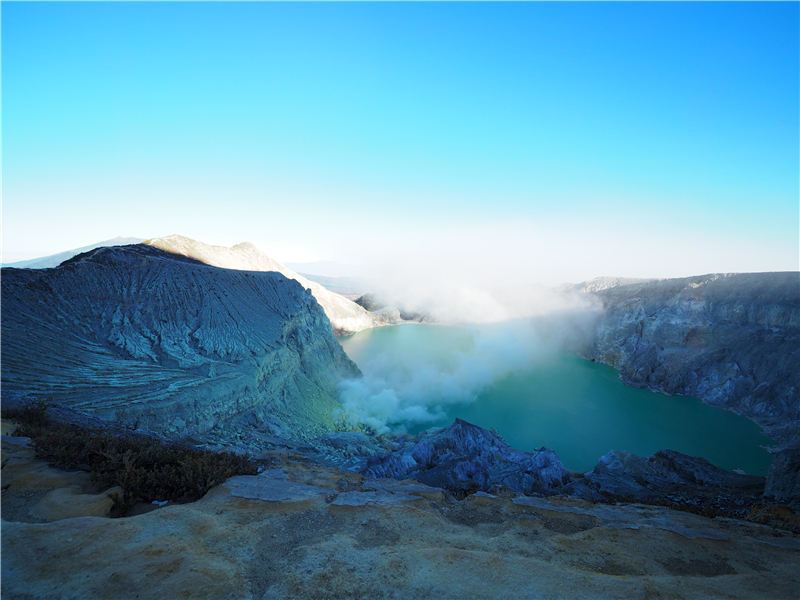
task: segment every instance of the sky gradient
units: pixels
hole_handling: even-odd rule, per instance
[[[714,272],[800,270],[799,4],[793,3],[7,3],[2,4],[3,263],[42,256],[118,236],[155,237],[177,233],[220,246],[249,240],[281,262],[329,259],[349,263],[409,264],[515,273],[549,285],[604,275],[670,277]]]

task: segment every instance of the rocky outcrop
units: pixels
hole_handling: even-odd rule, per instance
[[[697,396],[711,404],[732,410],[753,420],[764,428],[767,434],[786,446],[800,446],[800,272],[782,273],[718,274],[676,279],[632,283],[628,281],[606,282],[585,287],[603,306],[590,342],[576,349],[583,357],[608,364],[619,370],[624,383],[667,393]]]
[[[729,472],[714,466],[706,460],[664,449],[647,458],[621,451],[613,451],[601,458],[593,470],[584,474],[569,472],[562,464],[557,454],[546,447],[532,453],[513,450],[496,434],[458,419],[450,427],[423,432],[414,438],[397,441],[398,449],[370,460],[361,474],[371,477],[409,478],[463,495],[479,492],[497,493],[512,492],[527,495],[559,495],[576,497],[595,502],[635,502],[666,505],[715,514],[743,517],[762,501],[788,503],[784,497],[792,493],[791,488],[777,493],[774,499],[764,499],[765,478]],[[781,490],[796,484],[787,479]]]
[[[271,271],[280,273],[287,278],[298,281],[305,289],[309,290],[328,316],[335,335],[346,335],[376,326],[376,324],[367,311],[356,303],[328,290],[320,284],[310,281],[267,256],[250,243],[243,243],[229,248],[209,245],[178,235],[174,235],[166,237],[147,240],[144,244],[172,253],[191,258],[203,263],[221,268],[248,271]]]
[[[800,514],[800,448],[785,449],[776,454],[768,472],[764,494],[771,502],[788,505],[798,514]]]
[[[409,443],[399,450],[370,462],[363,474],[370,477],[412,478],[426,484],[466,494],[482,491],[491,493],[507,490],[525,494],[539,493],[546,494],[557,493],[570,479],[570,474],[553,451],[545,448],[532,453],[513,450],[497,435],[460,419],[456,419],[453,425],[443,429],[435,429],[419,434],[413,443]]]
[[[690,456],[669,450],[662,450],[649,457],[643,457],[622,451],[613,451],[600,458],[595,468],[576,481],[574,494],[595,501],[623,500],[629,502],[665,504],[744,517],[761,499],[765,485],[765,478],[729,472],[714,466],[704,459]]]
[[[332,334],[329,321],[312,296],[299,283],[274,272],[252,272],[221,269],[146,245],[101,248],[78,256],[51,270],[2,269],[3,391],[47,398],[75,409],[173,437],[198,435],[242,421],[286,437],[315,437],[334,430],[330,412],[337,407],[335,384],[341,377],[359,374]]]

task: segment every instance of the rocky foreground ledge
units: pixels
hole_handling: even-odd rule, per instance
[[[637,503],[604,504],[566,495],[528,496],[496,486],[493,493],[472,490],[463,500],[445,488],[408,479],[376,478],[316,464],[304,456],[280,448],[265,454],[270,466],[259,475],[233,477],[192,504],[141,505],[128,518],[109,518],[115,490],[92,490],[87,473],[58,471],[36,457],[26,438],[2,437],[2,578],[4,599],[55,598],[492,598],[796,598],[800,583],[800,536],[784,528],[791,520],[777,507],[758,506],[747,520],[705,516]],[[429,471],[433,455],[465,465],[468,458],[454,455],[458,445],[473,448],[472,456],[501,465],[508,456],[492,434],[461,421],[446,435],[428,439],[427,452],[418,452],[410,472]],[[558,469],[548,451],[537,453],[554,475]],[[631,479],[644,488],[652,487],[640,473]],[[491,443],[474,446],[478,435]]]

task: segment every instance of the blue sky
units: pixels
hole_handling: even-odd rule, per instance
[[[798,3],[2,3],[3,262],[27,259],[118,236],[153,237],[177,233],[222,246],[249,240],[282,261],[330,259],[348,262],[426,261],[441,268],[505,269],[550,284],[607,275],[668,277],[719,271],[797,270],[800,266]]]

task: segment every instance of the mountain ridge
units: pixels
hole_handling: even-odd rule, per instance
[[[335,335],[345,335],[373,327],[377,324],[366,310],[344,297],[329,291],[321,285],[303,277],[263,253],[251,243],[243,242],[232,247],[212,246],[178,235],[146,240],[143,244],[192,258],[213,266],[221,268],[249,271],[272,271],[280,273],[286,277],[297,281],[314,296],[325,312],[329,319]]]
[[[9,263],[2,263],[2,267],[39,269],[56,267],[63,262],[79,254],[101,247],[136,244],[146,241],[142,238],[128,237],[118,236],[114,238],[79,248],[69,250],[43,257]]]
[[[252,272],[221,269],[144,244],[98,248],[72,258],[55,269],[3,269],[2,302],[3,357],[2,376],[4,390],[43,397],[92,414],[173,437],[201,435],[239,419],[247,419],[275,434],[301,438],[334,429],[330,412],[339,406],[334,385],[343,376],[357,376],[358,370],[333,337],[329,321],[318,304],[300,284],[276,272]]]

